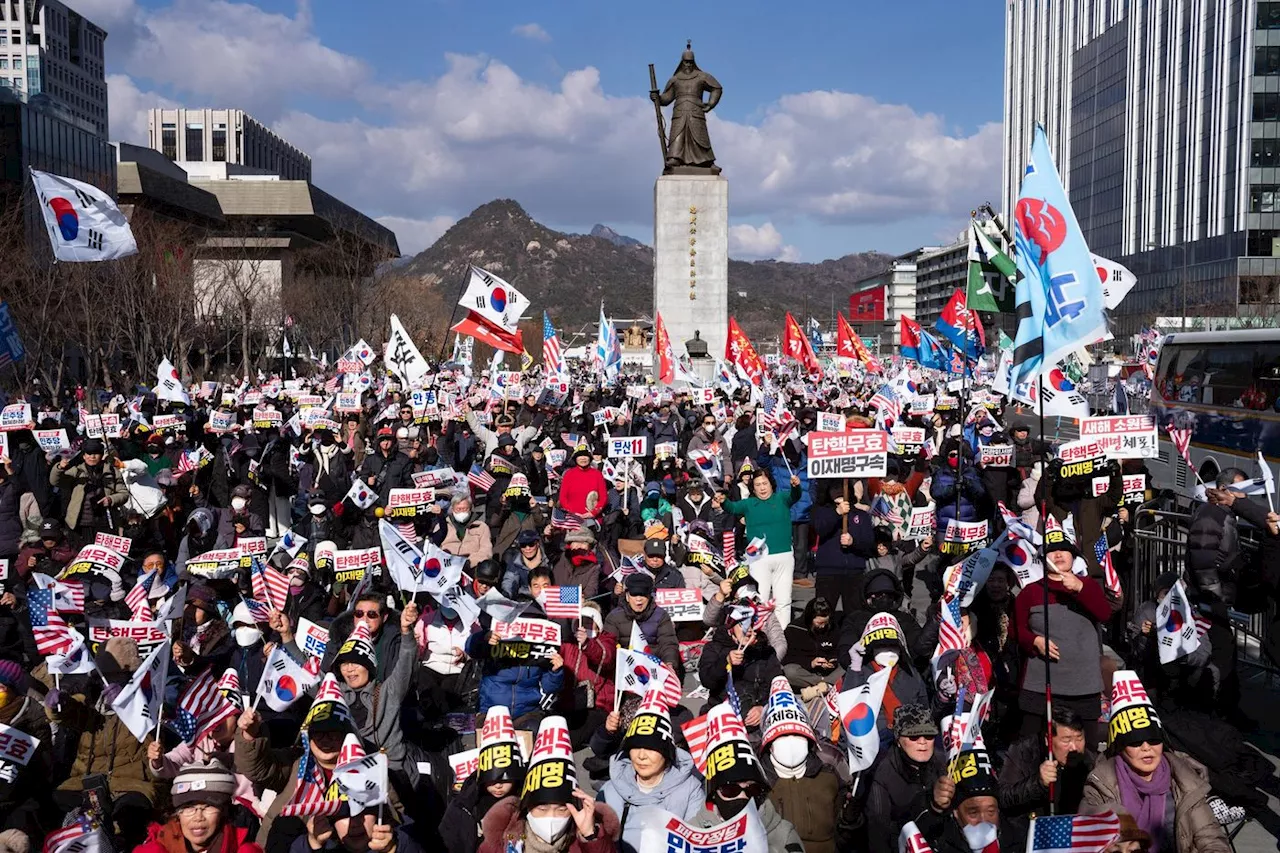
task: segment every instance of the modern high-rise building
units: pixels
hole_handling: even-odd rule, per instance
[[[1036,122],[1044,126],[1072,205],[1092,251],[1128,266],[1139,280],[1115,314],[1117,335],[1150,323],[1157,316],[1231,315],[1274,310],[1280,278],[1280,3],[1267,0],[1206,0],[1172,3],[1155,0],[1007,0],[1003,209],[1012,213]]]
[[[102,138],[106,139],[108,128],[108,96],[105,78],[104,47],[106,32],[58,0],[0,0],[0,87],[11,89],[22,102],[44,94],[80,122],[88,125]]]
[[[225,163],[268,171],[284,180],[311,181],[311,158],[240,109],[150,109],[148,120],[149,146],[181,165],[192,163]]]

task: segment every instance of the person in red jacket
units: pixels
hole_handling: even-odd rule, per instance
[[[262,853],[262,848],[252,841],[247,829],[231,825],[230,816],[236,785],[235,776],[216,759],[206,763],[192,764],[182,768],[174,778],[171,793],[174,816],[165,824],[152,823],[148,830],[148,840],[134,849],[134,853]]]
[[[567,720],[575,748],[586,745],[593,732],[603,724],[607,715],[614,710],[615,690],[613,678],[618,640],[612,633],[604,632],[601,610],[594,601],[582,604],[580,625],[576,632],[576,642],[565,642],[561,649],[566,675],[566,688],[561,695],[562,708]]]
[[[1085,721],[1087,743],[1098,743],[1100,735],[1101,693],[1111,685],[1104,685],[1101,666],[1102,648],[1098,625],[1110,619],[1112,610],[1103,587],[1091,577],[1073,542],[1059,529],[1045,533],[1045,576],[1048,584],[1038,580],[1024,589],[1015,599],[1015,634],[1024,656],[1019,705],[1023,713],[1022,736],[1043,735],[1046,730],[1045,705],[1046,670],[1051,678],[1053,707],[1068,707]]]
[[[572,460],[575,465],[564,472],[558,498],[559,507],[567,512],[584,517],[599,518],[604,512],[607,502],[606,483],[602,474],[598,469],[592,467],[592,454],[585,446],[581,446],[573,452]]]

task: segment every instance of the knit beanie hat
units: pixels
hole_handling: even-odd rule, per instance
[[[24,692],[27,687],[27,675],[18,662],[6,660],[0,660],[0,687],[4,687],[11,693],[17,693]]]
[[[776,676],[772,681],[769,699],[762,718],[762,734],[761,751],[765,750],[774,739],[785,735],[797,735],[816,742],[816,737],[807,714],[798,703],[786,676]]]
[[[222,809],[229,809],[236,789],[236,779],[233,773],[216,759],[211,759],[206,763],[190,764],[181,768],[173,779],[171,790],[172,805],[176,808],[181,808],[189,804],[209,804]]]
[[[544,804],[567,804],[572,800],[573,792],[577,784],[575,763],[572,752],[572,747],[565,717],[554,715],[543,718],[534,742],[530,765],[525,777],[521,795],[522,809],[526,812],[536,806]]]
[[[626,731],[621,746],[621,751],[625,754],[628,750],[636,748],[648,749],[661,753],[669,767],[675,764],[676,756],[676,748],[673,729],[666,703],[660,697],[661,691],[660,682],[655,678],[650,683],[638,709]]]
[[[1112,747],[1117,749],[1154,739],[1164,741],[1164,732],[1162,723],[1137,674],[1131,670],[1115,672],[1112,689],[1109,729],[1109,741]]]
[[[369,672],[371,677],[376,673],[377,669],[376,651],[367,628],[364,624],[357,624],[349,636],[340,648],[334,662],[334,671],[339,671],[341,664],[349,662],[358,664],[365,667]]]
[[[509,707],[499,705],[490,707],[482,727],[477,731],[479,784],[483,786],[503,781],[518,783],[524,773],[524,759],[516,735]]]

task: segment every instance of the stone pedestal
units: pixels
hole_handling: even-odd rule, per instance
[[[711,356],[722,358],[727,337],[728,193],[727,180],[720,175],[664,175],[657,180],[655,188],[655,228],[654,299],[655,311],[661,314],[677,356],[684,356],[684,343],[699,330]]]

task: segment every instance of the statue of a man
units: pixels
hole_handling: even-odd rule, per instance
[[[714,77],[698,68],[692,49],[689,45],[682,55],[681,62],[661,93],[651,93],[651,99],[660,106],[674,105],[672,110],[671,125],[667,148],[666,169],[684,166],[714,169],[715,159],[707,128],[706,114],[715,108],[722,95],[722,87]],[[704,101],[702,97],[704,92],[709,92],[709,99]]]

